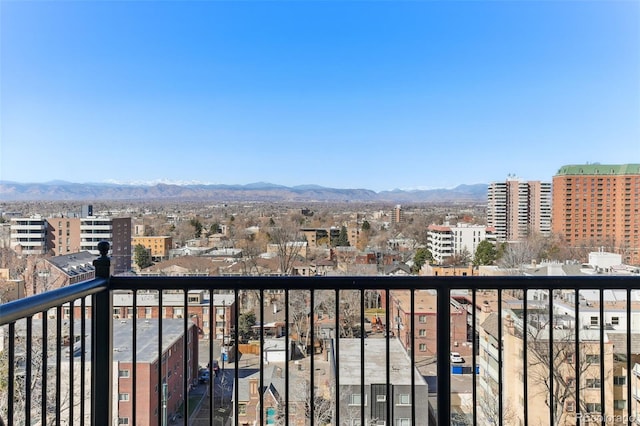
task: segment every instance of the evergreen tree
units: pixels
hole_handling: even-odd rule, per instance
[[[496,249],[492,243],[487,240],[483,240],[483,241],[479,243],[474,256],[473,263],[474,266],[487,265],[491,265],[497,259],[498,253]]]
[[[414,263],[412,269],[412,273],[418,273],[422,267],[426,262],[432,262],[433,258],[432,253],[426,248],[419,248],[416,252],[413,259]]]
[[[238,328],[240,340],[241,342],[245,342],[249,340],[254,337],[253,327],[256,323],[256,316],[253,311],[249,311],[242,314],[238,317]]]
[[[348,238],[347,228],[344,226],[342,226],[340,231],[336,245],[337,246],[350,246],[350,244]]]
[[[201,222],[198,219],[194,218],[190,220],[190,225],[194,227],[194,238],[200,238],[202,234],[203,226]]]
[[[145,268],[152,265],[151,257],[148,249],[141,244],[137,244],[134,249],[134,261],[137,266],[141,269]]]

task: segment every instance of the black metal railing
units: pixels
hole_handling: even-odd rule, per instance
[[[640,284],[637,276],[547,277],[153,277],[105,276],[104,264],[96,266],[101,278],[0,305],[0,325],[6,332],[4,339],[3,416],[11,424],[133,424],[198,424],[193,406],[208,405],[210,416],[203,424],[214,424],[215,411],[226,407],[231,424],[239,425],[248,414],[246,402],[256,405],[254,420],[259,424],[395,424],[513,424],[516,417],[524,424],[534,424],[529,404],[540,390],[533,378],[544,366],[550,398],[546,399],[548,424],[583,424],[598,411],[600,425],[619,412],[624,424],[633,424],[639,358],[632,351],[632,320]],[[452,370],[450,353],[454,345],[452,312],[460,313],[461,307],[466,310],[470,373],[464,376],[471,402],[462,410],[452,408]],[[276,381],[265,359],[265,296],[277,293],[283,306],[284,362]],[[242,300],[249,294],[255,296],[261,308],[256,309],[258,357],[251,369],[241,363]],[[607,306],[605,292],[615,290],[625,293],[618,316],[626,319],[619,323],[626,349],[613,360],[607,345],[605,317],[612,308]],[[220,379],[213,376],[199,387],[203,395],[197,403],[189,398],[197,382],[196,345],[205,345],[210,367],[214,369],[214,348],[228,347]],[[170,294],[181,299],[171,307],[180,325],[176,340],[164,341],[175,327],[167,320],[153,322],[154,334],[148,370],[141,369],[146,342],[141,337],[154,318],[167,316],[169,306],[163,301]],[[366,339],[368,320],[365,295],[368,291],[380,296],[383,335],[378,342]],[[433,296],[436,337],[420,335],[423,318],[418,314],[427,295]],[[611,375],[624,378],[625,387],[618,399],[627,401],[623,408],[612,405]],[[114,321],[114,296],[127,293],[131,301],[121,319]],[[131,343],[114,348],[114,327],[125,324]],[[130,352],[131,370],[118,369],[114,362],[123,348]],[[294,300],[304,300],[306,315],[302,321],[306,334],[296,329],[294,318],[301,310]],[[580,292],[595,290],[600,297],[596,307],[586,305]],[[480,335],[496,341],[497,351],[481,352]],[[523,401],[516,413],[505,389],[518,391]],[[580,385],[588,377],[598,377],[597,396]],[[558,320],[560,303],[570,307],[574,320]],[[217,312],[214,294],[226,294],[221,322]],[[356,313],[348,337],[343,333],[348,309]],[[293,371],[303,365],[308,372],[302,388]],[[305,348],[299,364],[289,362],[302,340]],[[352,365],[346,355],[357,341],[359,361]],[[521,385],[503,369],[521,366]],[[373,357],[381,358],[383,372],[368,371]],[[427,374],[436,378],[437,391],[429,390],[424,378]],[[579,322],[586,312],[597,319],[597,326]],[[497,381],[490,376],[490,356],[496,357]],[[521,350],[513,352],[507,349],[507,339],[516,339]],[[188,296],[197,290],[209,296],[193,303]],[[197,320],[189,315],[194,303],[203,308]],[[422,373],[432,354],[436,360],[430,374]],[[256,401],[244,394],[251,394],[251,376],[258,388]],[[322,338],[329,342],[317,357],[316,342]],[[113,408],[125,402],[130,404],[126,416]],[[400,370],[409,370],[408,382],[399,383]],[[142,306],[141,301],[155,295],[158,303]],[[167,406],[179,394],[182,408]],[[34,324],[41,324],[40,338],[34,340]],[[544,300],[533,301],[524,296],[534,292]],[[216,335],[216,321],[222,323],[222,339]],[[129,388],[122,390],[121,377],[130,379]],[[273,396],[276,400],[272,411],[265,409]],[[567,358],[565,364],[557,364],[560,352]],[[174,352],[181,353],[178,363],[170,360]],[[146,391],[151,395],[148,401],[138,397]],[[489,327],[491,313],[495,313],[493,330]],[[149,309],[148,320],[140,309]],[[322,364],[323,376],[316,374]],[[430,404],[429,393],[437,400]]]

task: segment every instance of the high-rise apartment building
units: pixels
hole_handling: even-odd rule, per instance
[[[640,164],[608,165],[596,164],[562,166],[553,178],[553,231],[563,236],[568,245],[586,245],[594,248],[605,247],[609,250],[622,254],[624,263],[639,265],[640,259]]]
[[[487,223],[489,227],[495,228],[496,241],[503,242],[522,241],[532,234],[537,233],[544,235],[549,235],[551,230],[551,183],[538,181],[524,181],[511,178],[504,182],[495,182],[490,184],[488,190]]]
[[[401,205],[399,204],[394,207],[392,214],[392,222],[395,223],[400,223],[404,221],[404,212]]]

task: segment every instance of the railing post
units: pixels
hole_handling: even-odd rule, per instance
[[[113,348],[112,335],[112,301],[110,289],[93,295],[92,330],[92,360],[91,369],[93,386],[92,387],[92,399],[91,403],[92,409],[92,425],[112,425],[112,397],[111,393],[112,385],[112,354]],[[101,256],[92,262],[96,271],[96,277],[109,279],[110,275],[110,260],[107,254],[110,246],[108,242],[102,240],[98,245]]]
[[[451,326],[450,303],[450,289],[446,287],[446,283],[442,283],[438,286],[437,293],[437,391],[438,395],[437,400],[437,425],[449,425],[451,421],[451,410],[450,406],[451,394],[450,376],[451,372],[450,361],[450,342],[451,338],[450,333]]]

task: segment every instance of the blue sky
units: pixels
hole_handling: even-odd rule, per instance
[[[243,184],[262,181],[285,185],[315,184],[339,188],[366,188],[376,190],[447,187],[504,180],[509,173],[527,179],[550,180],[562,164],[640,162],[640,1],[414,1],[410,2],[320,1],[190,1],[57,1],[29,2],[0,0],[0,181],[41,182],[59,179],[77,182],[196,181],[210,183]]]

